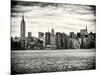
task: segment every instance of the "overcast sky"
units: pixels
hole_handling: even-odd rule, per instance
[[[50,32],[53,27],[55,31],[56,32],[64,32],[68,34],[69,32],[73,32],[77,33],[78,32],[82,29],[86,29],[85,28],[87,24],[88,30],[89,33],[92,29],[92,31],[95,32],[96,20],[95,10],[95,6],[83,5],[64,4],[48,3],[39,2],[23,1],[17,1],[15,2],[14,0],[12,1],[11,14],[11,36],[20,36],[20,28],[22,16],[22,13],[24,13],[26,26],[26,37],[28,32],[32,32],[33,37],[38,35],[38,32],[47,32],[49,28],[49,30]]]

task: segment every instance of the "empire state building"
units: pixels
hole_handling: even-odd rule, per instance
[[[21,27],[21,38],[25,38],[25,24],[24,15],[22,15]]]
[[[21,47],[24,48],[25,48],[25,24],[24,15],[22,15],[21,26],[20,37],[21,35]]]

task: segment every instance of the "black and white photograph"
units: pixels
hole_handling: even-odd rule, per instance
[[[75,4],[71,3],[61,3],[45,2],[21,0],[11,0],[11,18],[10,23],[11,21],[10,28],[11,28],[10,32],[11,52],[11,74],[29,74],[40,73],[59,72],[63,72],[89,70],[95,70],[96,68],[96,5]]]

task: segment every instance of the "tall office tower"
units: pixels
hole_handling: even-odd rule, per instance
[[[56,37],[54,33],[54,29],[52,29],[51,32],[50,41],[51,49],[56,49]]]
[[[87,26],[86,25],[86,29],[81,29],[80,32],[80,36],[83,37],[87,36],[88,34]]]
[[[85,29],[81,29],[80,31],[81,43],[81,48],[84,48],[84,40],[88,38],[88,34],[87,25]]]
[[[43,45],[45,48],[45,40],[44,33],[42,32],[38,32],[38,37],[42,42],[43,40]]]
[[[60,32],[57,32],[56,35],[56,43],[57,49],[61,49],[61,43],[62,39],[61,41],[62,35]]]
[[[32,32],[28,32],[28,38],[31,38],[32,36]]]
[[[50,45],[50,32],[46,32],[45,35],[45,45],[47,48],[47,45]]]
[[[24,15],[22,15],[21,26],[21,32],[20,30],[21,36],[21,47],[24,48],[25,48],[25,24]]]
[[[66,44],[65,46],[66,41],[66,37],[65,33],[62,33],[61,40],[61,45],[62,49],[66,49],[65,48]]]
[[[21,26],[21,36],[22,38],[25,37],[25,24],[24,15],[22,15]]]

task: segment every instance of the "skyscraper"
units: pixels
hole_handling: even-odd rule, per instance
[[[54,29],[52,28],[51,32],[50,41],[51,49],[56,49],[56,35],[54,33]]]
[[[56,32],[56,43],[57,49],[61,49],[61,40],[62,34],[60,32]]]
[[[38,32],[38,37],[42,42],[43,40],[43,45],[45,48],[45,40],[44,33],[42,32]]]
[[[66,43],[65,45],[66,41],[66,37],[65,33],[62,33],[61,40],[61,45],[62,49],[65,49]]]
[[[25,24],[24,15],[22,15],[21,26],[21,37],[24,38],[25,36]]]
[[[46,32],[45,35],[45,46],[50,45],[50,32]]]
[[[30,32],[28,32],[28,38],[32,38],[32,33]]]
[[[89,34],[88,33],[87,27],[86,25],[86,29],[81,29],[80,32],[80,36],[82,37],[84,37]]]
[[[21,29],[20,34],[21,32],[20,36],[21,34],[21,48],[25,48],[25,24],[24,15],[22,15],[21,25]]]

